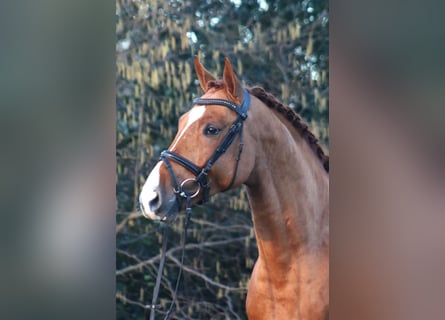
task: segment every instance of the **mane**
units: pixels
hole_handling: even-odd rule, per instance
[[[284,105],[280,102],[272,95],[267,92],[261,87],[253,87],[248,89],[249,93],[253,95],[263,102],[265,105],[283,115],[293,126],[299,133],[302,137],[308,144],[315,154],[320,160],[323,166],[327,173],[329,173],[329,157],[326,155],[318,142],[318,140],[314,135],[309,129],[307,125],[302,120],[300,116],[293,110],[289,107]]]

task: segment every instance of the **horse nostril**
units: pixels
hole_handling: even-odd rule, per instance
[[[151,200],[149,200],[148,205],[149,203],[149,207],[152,212],[159,208],[160,204],[161,204],[159,192],[155,191]]]

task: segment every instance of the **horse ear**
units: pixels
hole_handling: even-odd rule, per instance
[[[195,70],[199,80],[201,88],[202,88],[204,92],[206,92],[208,88],[208,82],[212,80],[216,80],[216,79],[210,72],[206,70],[200,62],[198,56],[195,56],[194,59]]]
[[[223,60],[225,61],[225,65],[223,75],[223,79],[226,85],[227,90],[230,95],[239,102],[243,101],[243,89],[240,83],[235,74],[231,64],[228,58],[227,57]]]

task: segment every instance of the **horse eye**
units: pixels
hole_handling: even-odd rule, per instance
[[[221,130],[215,126],[209,125],[204,129],[204,134],[207,136],[214,136],[219,134]]]

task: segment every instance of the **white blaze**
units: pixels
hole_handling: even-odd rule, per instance
[[[181,132],[179,133],[175,143],[172,145],[171,149],[174,149],[176,145],[181,139],[190,126],[202,117],[206,109],[206,105],[198,105],[193,108],[190,111],[188,115],[188,119],[186,124]]]

